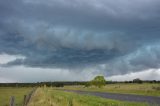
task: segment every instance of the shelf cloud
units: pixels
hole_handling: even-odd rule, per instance
[[[18,58],[2,65],[0,67],[22,66],[33,68],[48,68],[53,69],[57,68],[65,70],[65,69],[75,73],[88,68],[98,71],[106,76],[117,75],[122,75],[134,72],[140,72],[144,70],[155,69],[160,69],[160,0],[136,0],[132,1],[126,0],[120,0],[116,1],[108,0],[59,0],[14,0],[6,0],[4,1],[0,0],[0,54],[15,55],[19,55],[26,58]]]

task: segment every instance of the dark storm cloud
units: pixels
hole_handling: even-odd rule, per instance
[[[20,54],[26,57],[25,59],[18,59],[7,64],[7,66],[14,65],[25,65],[31,67],[52,67],[67,68],[71,69],[76,68],[90,67],[94,66],[110,75],[113,74],[124,74],[133,71],[138,71],[153,68],[159,68],[160,61],[158,61],[160,51],[158,51],[160,38],[160,0],[133,0],[135,1],[123,0],[114,1],[108,0],[60,0],[15,0],[13,1],[9,0],[1,1],[0,2],[0,53],[15,54]]]

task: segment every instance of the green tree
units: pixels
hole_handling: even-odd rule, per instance
[[[140,84],[144,82],[138,78],[134,79],[133,78],[133,83],[139,83]]]
[[[91,84],[100,88],[104,86],[105,86],[106,82],[105,78],[103,77],[105,76],[96,76],[91,82]]]

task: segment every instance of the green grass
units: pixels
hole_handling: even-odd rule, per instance
[[[11,96],[14,96],[15,98],[15,100],[16,106],[22,106],[23,101],[24,97],[24,95],[28,94],[32,89],[33,88],[24,88],[10,87],[0,87],[0,106],[9,106],[9,104]]]
[[[67,92],[56,90],[49,88],[44,89],[42,88],[38,88],[36,92],[34,94],[28,106],[149,106],[145,103],[128,102],[126,102],[120,101],[108,99],[105,99],[100,97],[85,95],[76,94],[76,93]]]
[[[90,91],[106,92],[116,93],[131,94],[143,95],[152,96],[160,96],[160,84],[151,84],[145,83],[143,84],[108,84],[104,87],[102,88],[92,87],[76,86],[65,86],[62,88],[58,88],[61,89],[66,89],[75,90]]]
[[[47,88],[43,87],[45,88],[38,88],[34,94],[28,106],[147,106],[149,105],[145,103],[127,102],[114,100],[102,98],[100,97],[86,95],[82,95],[74,93],[61,91],[54,88]],[[131,94],[145,95],[156,96],[160,96],[160,92],[159,87],[160,89],[160,84],[149,84],[143,83],[145,84],[109,84],[102,88],[90,87],[87,88],[83,86],[66,86],[58,89],[68,89],[77,90],[92,91],[107,92]],[[16,106],[22,106],[24,95],[28,94],[32,89],[33,88],[20,88],[12,87],[14,88],[8,87],[0,87],[0,106],[9,106],[10,97],[13,96],[15,96]]]

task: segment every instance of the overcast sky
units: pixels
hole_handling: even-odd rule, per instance
[[[104,75],[109,80],[131,80],[138,77],[139,78],[147,80],[160,80],[160,0],[115,0],[117,1],[109,0],[0,0],[0,82],[26,82],[49,81],[58,81],[89,80],[98,75]]]

